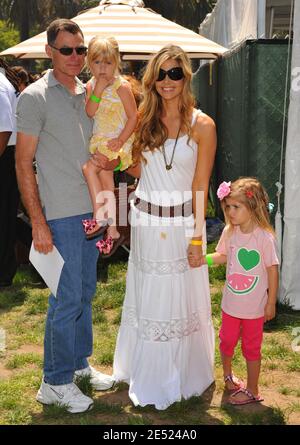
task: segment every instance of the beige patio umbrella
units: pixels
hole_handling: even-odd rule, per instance
[[[85,41],[87,45],[93,36],[114,36],[118,41],[123,60],[139,60],[148,59],[151,54],[155,53],[168,43],[172,43],[181,46],[192,58],[213,59],[225,52],[225,48],[205,38],[194,32],[168,20],[151,10],[144,8],[142,0],[127,0],[123,1],[113,0],[102,0],[98,6],[80,14],[73,19],[81,28],[85,37]],[[19,58],[48,58],[45,52],[46,32],[37,35],[1,52],[0,56],[12,55]]]

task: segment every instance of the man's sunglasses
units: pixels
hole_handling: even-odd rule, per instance
[[[175,67],[166,71],[161,68],[160,68],[158,76],[157,81],[161,81],[165,79],[166,75],[168,75],[168,76],[171,80],[176,81],[183,79],[184,75],[182,67]]]
[[[83,46],[75,47],[76,48],[70,47],[66,47],[58,48],[52,45],[48,45],[52,48],[58,50],[61,54],[65,56],[69,56],[72,55],[74,50],[76,51],[77,55],[86,55],[87,51],[87,47]]]

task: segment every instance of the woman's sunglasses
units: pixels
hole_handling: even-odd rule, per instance
[[[83,46],[75,47],[76,48],[70,47],[66,47],[58,48],[54,46],[50,45],[48,45],[52,48],[58,50],[61,54],[65,56],[69,56],[72,55],[74,50],[76,51],[77,55],[86,55],[87,51],[87,47]]]
[[[165,79],[166,75],[168,75],[168,76],[171,80],[176,81],[183,79],[184,75],[182,67],[175,67],[166,71],[161,68],[160,68],[158,76],[157,81],[161,81]]]

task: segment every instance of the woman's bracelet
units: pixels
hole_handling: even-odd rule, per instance
[[[207,254],[206,257],[207,264],[209,267],[213,265],[214,263],[213,257],[212,254]]]
[[[101,102],[101,98],[97,97],[97,96],[93,94],[90,96],[90,100],[95,103],[99,104]]]
[[[202,246],[203,242],[202,240],[196,240],[192,239],[191,241],[190,239],[190,245],[201,246]]]

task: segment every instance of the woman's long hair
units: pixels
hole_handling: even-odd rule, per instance
[[[0,57],[0,67],[4,69],[6,77],[16,90],[16,93],[19,93],[19,80],[17,76],[14,72],[4,60]]]
[[[142,92],[143,98],[139,108],[139,121],[135,135],[135,140],[133,146],[133,156],[134,162],[139,162],[142,158],[145,162],[143,152],[147,151],[153,151],[159,148],[164,144],[168,137],[168,132],[166,127],[161,120],[162,110],[162,100],[156,89],[156,83],[161,65],[168,60],[172,59],[177,61],[179,65],[183,69],[184,77],[183,81],[184,85],[179,104],[179,109],[181,116],[181,131],[188,135],[189,140],[191,136],[191,118],[193,109],[195,104],[195,100],[191,90],[191,85],[192,71],[190,62],[186,53],[180,47],[173,45],[168,45],[162,49],[149,61],[144,74],[142,84]]]
[[[225,218],[226,225],[228,229],[228,233],[232,233],[233,227],[227,215],[226,208],[226,198],[232,198],[245,205],[251,214],[251,217],[254,224],[274,235],[274,230],[270,222],[268,206],[269,204],[269,198],[267,192],[258,180],[253,177],[242,177],[232,183],[230,187],[230,194],[222,200],[221,205]]]

